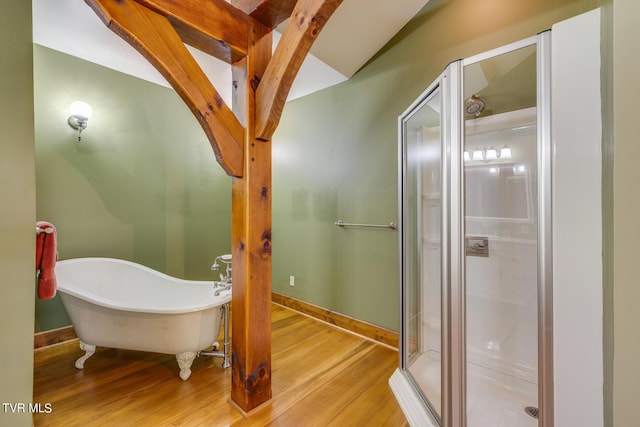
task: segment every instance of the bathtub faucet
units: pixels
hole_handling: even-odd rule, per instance
[[[220,292],[231,288],[232,276],[232,254],[227,254],[216,257],[212,266],[211,265],[211,270],[215,271],[220,270],[221,264],[225,264],[225,274],[220,273],[220,281],[214,281],[214,288],[217,288],[215,295],[219,295]]]
[[[226,283],[231,281],[232,263],[232,254],[225,254],[227,255],[222,255],[215,258],[213,265],[211,266],[211,270],[217,271],[221,269],[220,263],[225,264],[225,274],[220,273],[220,282]]]

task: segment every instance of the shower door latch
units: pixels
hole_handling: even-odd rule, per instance
[[[489,242],[488,237],[480,236],[465,236],[465,254],[468,256],[489,257]]]

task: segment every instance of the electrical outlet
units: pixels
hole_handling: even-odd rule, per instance
[[[295,285],[295,278],[292,274],[289,279],[289,285],[292,287],[296,286]]]

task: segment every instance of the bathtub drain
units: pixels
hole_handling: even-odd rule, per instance
[[[525,408],[525,412],[530,416],[536,419],[540,418],[539,417],[539,409],[536,407],[530,406]]]

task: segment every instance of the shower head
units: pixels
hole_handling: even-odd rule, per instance
[[[481,98],[474,94],[469,98],[465,101],[464,105],[465,113],[465,118],[470,119],[476,118],[483,113],[486,107],[486,102]]]

